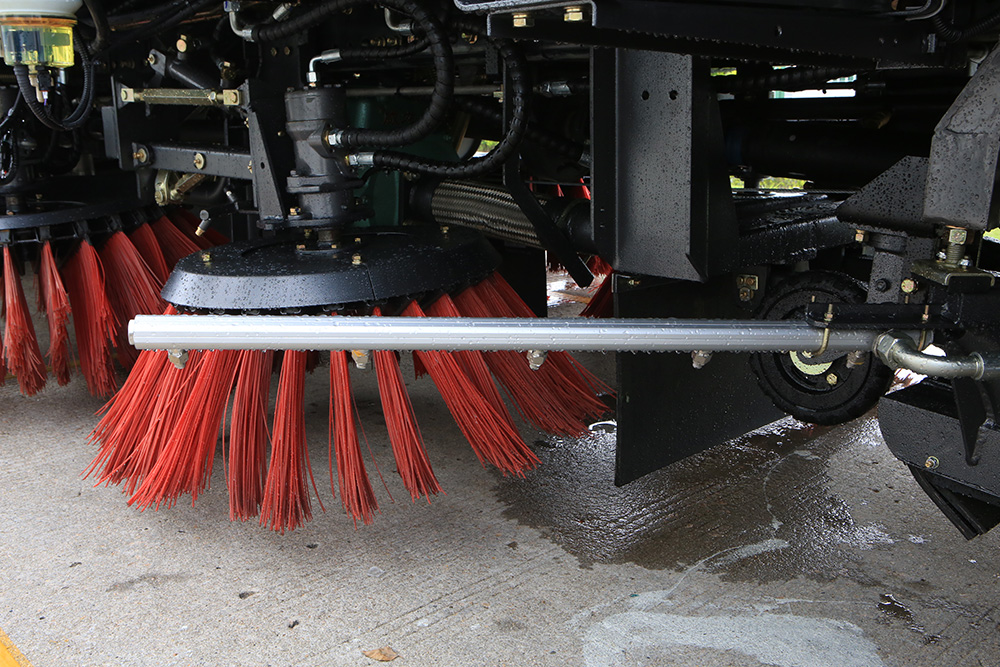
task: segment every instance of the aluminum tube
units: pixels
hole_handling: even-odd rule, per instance
[[[888,366],[895,369],[905,369],[924,375],[949,379],[969,377],[978,380],[1000,376],[1000,360],[994,356],[986,357],[977,351],[963,356],[935,356],[921,352],[909,336],[896,332],[889,332],[879,336],[875,345],[875,351],[879,358]]]
[[[355,349],[418,350],[554,350],[577,351],[696,351],[763,352],[828,350],[841,352],[872,349],[877,331],[830,331],[827,341],[823,331],[804,322],[653,319],[589,319],[438,318],[312,316],[140,315],[129,323],[129,340],[138,349],[227,349],[322,350]]]

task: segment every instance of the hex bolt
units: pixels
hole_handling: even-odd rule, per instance
[[[748,287],[744,286],[739,288],[739,293],[738,291],[740,301],[744,302],[748,302],[752,300],[753,296],[753,291]]]
[[[855,241],[859,243],[864,243],[867,238],[867,232],[860,230],[856,230],[855,235]]]
[[[155,65],[158,61],[157,54],[153,52],[152,52],[148,54],[147,59],[147,63],[151,66]]]
[[[567,6],[564,9],[563,21],[567,22],[579,22],[584,21],[585,17],[583,7],[581,6]]]
[[[928,456],[924,464],[924,468],[931,470],[938,468],[940,464],[940,462],[938,458],[934,456]]]
[[[833,386],[837,384],[839,380],[838,376],[834,373],[829,373],[826,377],[826,381],[828,385]]]
[[[205,169],[206,163],[206,158],[204,154],[198,152],[193,155],[193,164],[196,169],[201,170]]]
[[[361,265],[362,261],[362,256],[359,254],[354,254],[352,257],[352,265],[357,266]]]
[[[536,371],[540,369],[546,360],[548,352],[544,350],[530,350],[526,353],[526,357],[529,363],[529,366],[532,371]]]
[[[201,257],[202,261],[206,263],[210,262],[211,258],[211,254],[208,252],[203,252],[202,254],[201,252]]]
[[[704,368],[712,358],[712,352],[701,350],[691,352],[692,362],[692,368],[698,370]]]
[[[907,294],[911,294],[916,290],[917,286],[916,281],[910,278],[902,280],[900,287],[901,291]]]
[[[366,370],[370,367],[371,356],[370,351],[366,350],[351,350],[351,356],[355,365],[358,370]]]
[[[297,217],[301,215],[301,208],[299,207],[291,207],[289,210],[289,216],[292,217]]]
[[[137,163],[141,164],[145,164],[149,159],[149,155],[147,149],[144,147],[138,147],[133,154],[133,158]]]
[[[518,28],[529,28],[534,26],[534,20],[528,12],[524,12],[513,13],[513,27]]]

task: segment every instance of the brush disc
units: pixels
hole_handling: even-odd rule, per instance
[[[484,237],[472,230],[456,228],[443,232],[437,227],[406,227],[352,232],[333,247],[322,247],[308,240],[270,239],[235,242],[189,255],[178,263],[161,293],[167,301],[184,310],[223,312],[310,310],[350,307],[440,291],[450,291],[479,281],[494,271],[500,262],[498,254]]]

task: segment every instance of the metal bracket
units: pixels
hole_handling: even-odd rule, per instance
[[[166,88],[157,88],[141,90],[123,86],[119,89],[122,103],[129,103],[144,102],[148,104],[202,106],[241,106],[243,97],[238,89],[214,90],[201,90]]]

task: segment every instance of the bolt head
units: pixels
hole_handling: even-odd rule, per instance
[[[968,237],[968,231],[963,228],[948,228],[947,239],[948,243],[955,244],[966,244]]]
[[[867,236],[867,232],[860,230],[856,230],[855,237],[855,241],[859,243],[865,243]]]
[[[176,42],[175,46],[177,51],[180,53],[185,53],[188,48],[188,42],[186,36],[181,36]]]
[[[527,13],[515,13],[513,16],[513,27],[518,28],[526,28],[534,26],[534,19]]]
[[[293,207],[289,209],[289,215],[294,217],[295,216],[300,216],[301,214],[301,208],[299,207]]]
[[[740,301],[747,302],[751,301],[753,297],[753,291],[748,287],[744,286],[739,288],[739,293],[738,291]]]
[[[585,18],[584,11],[582,6],[569,6],[564,9],[564,14],[563,18],[565,22],[582,22]]]
[[[206,158],[204,154],[200,153],[196,153],[193,157],[193,164],[196,169],[201,170],[205,168],[206,164]]]
[[[830,373],[826,376],[826,380],[828,385],[832,386],[836,385],[839,381],[839,377],[834,373]]]
[[[909,278],[902,280],[900,287],[902,291],[907,294],[913,293],[916,289],[917,285],[915,280]]]
[[[360,254],[354,254],[352,257],[352,265],[359,266],[362,262],[362,258]]]
[[[929,456],[926,460],[924,466],[927,469],[935,469],[939,467],[940,463],[939,459],[934,456]]]
[[[149,53],[147,57],[147,63],[150,65],[155,65],[157,62],[157,55],[154,53]]]

